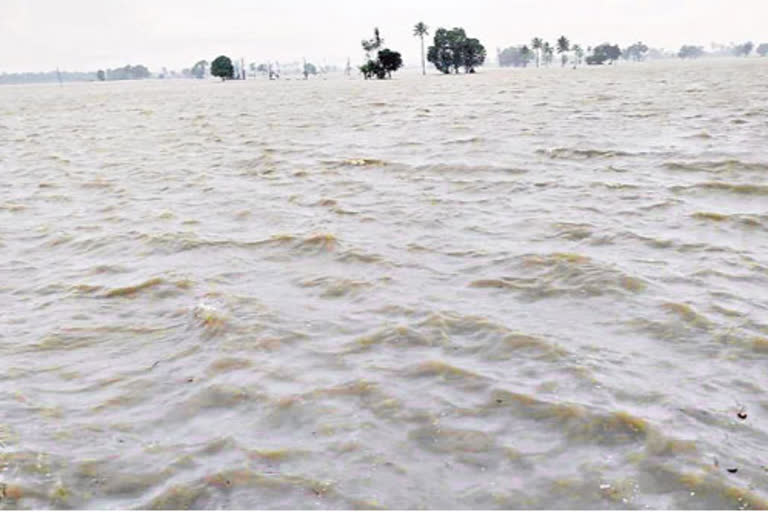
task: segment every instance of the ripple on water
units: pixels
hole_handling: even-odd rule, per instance
[[[517,275],[507,275],[498,278],[472,280],[469,286],[475,288],[494,288],[518,292],[531,300],[540,300],[557,296],[577,296],[596,297],[604,295],[635,293],[642,292],[647,286],[645,280],[628,274],[614,267],[579,254],[565,253],[553,253],[549,254],[531,254],[517,257],[504,266],[517,271]]]

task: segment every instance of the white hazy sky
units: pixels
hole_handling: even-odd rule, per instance
[[[768,0],[384,0],[377,2],[349,0],[0,0],[0,72],[64,69],[69,70],[91,70],[141,63],[156,71],[164,66],[178,70],[204,58],[210,61],[219,54],[246,58],[246,62],[295,61],[305,57],[311,62],[343,65],[350,56],[354,65],[362,60],[360,40],[370,36],[374,26],[379,26],[388,47],[402,52],[406,64],[415,65],[419,60],[419,42],[411,34],[413,25],[422,19],[430,28],[463,26],[470,36],[479,38],[493,59],[496,48],[529,41],[534,35],[553,41],[562,34],[586,47],[608,41],[624,45],[641,39],[651,46],[675,49],[686,42],[707,46],[712,42],[768,42]]]

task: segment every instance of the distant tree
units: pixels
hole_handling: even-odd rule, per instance
[[[440,28],[435,32],[433,44],[428,50],[428,59],[437,69],[446,74],[453,72],[457,74],[462,66],[466,73],[474,73],[476,67],[483,65],[486,55],[486,50],[477,38],[468,38],[463,28],[455,28],[451,30]]]
[[[429,27],[422,22],[418,22],[414,27],[413,31],[413,35],[420,38],[421,42],[421,56],[423,76],[426,74],[425,54],[424,45],[424,36],[429,35]]]
[[[386,72],[383,68],[379,62],[373,60],[369,60],[359,68],[363,76],[367,80],[373,78],[377,78],[382,79],[386,78]]]
[[[234,67],[230,58],[226,56],[222,55],[212,61],[210,71],[212,76],[220,77],[224,81],[228,79],[232,79],[234,76]]]
[[[696,58],[701,57],[704,53],[703,47],[699,46],[687,45],[683,45],[678,53],[678,57],[683,59],[690,58]]]
[[[371,61],[371,56],[372,52],[377,51],[383,46],[384,40],[381,38],[379,30],[377,26],[374,30],[374,37],[369,40],[362,40],[361,44],[366,54],[367,59]]]
[[[736,45],[732,50],[734,55],[739,56],[749,56],[754,48],[754,44],[750,41],[740,45]]]
[[[621,54],[621,51],[618,45],[611,45],[607,43],[600,44],[592,49],[592,54],[586,58],[587,65],[601,65],[607,62],[611,64],[620,58]]]
[[[561,59],[562,67],[566,67],[568,57],[566,53],[570,51],[570,43],[568,39],[563,35],[558,39],[557,44],[557,52],[561,55]]]
[[[641,61],[645,59],[649,51],[648,46],[641,42],[638,42],[631,45],[625,49],[622,53],[623,57],[628,60]]]
[[[303,67],[302,73],[303,73],[305,79],[308,79],[309,75],[316,75],[318,71],[316,67],[316,66],[311,63],[304,62]]]
[[[549,42],[544,42],[542,49],[544,61],[547,66],[551,65],[554,54],[554,49]]]
[[[389,48],[380,49],[384,42],[378,28],[374,28],[374,38],[367,40],[363,40],[361,44],[366,54],[366,62],[359,68],[365,79],[375,78],[380,79],[391,78],[391,74],[403,65],[401,53],[387,49]],[[376,56],[376,60],[372,58],[372,51],[377,51]]]
[[[543,40],[538,37],[534,37],[531,42],[531,46],[536,53],[536,62],[537,68],[540,67],[541,56],[541,52],[543,45]]]
[[[135,66],[127,65],[121,68],[112,69],[106,70],[106,76],[111,80],[129,80],[150,78],[150,71],[144,65],[137,65]]]
[[[578,44],[574,44],[572,48],[574,53],[574,68],[575,68],[582,63],[582,60],[584,56],[584,51],[582,47]]]
[[[765,57],[768,53],[768,43],[763,43],[758,46],[756,50],[757,54],[761,56],[761,57]]]
[[[390,79],[392,72],[396,71],[403,66],[402,58],[400,53],[385,48],[378,52],[378,61],[382,68]]]
[[[191,69],[192,76],[198,79],[201,79],[205,77],[205,74],[208,67],[208,62],[205,60],[201,60],[195,63]]]
[[[101,69],[97,71],[97,79],[100,81],[104,81],[106,80],[106,76],[104,70],[101,70]]]
[[[533,59],[533,52],[525,45],[521,46],[515,46],[506,48],[503,50],[497,50],[498,61],[500,66],[505,67],[526,67],[529,62]]]

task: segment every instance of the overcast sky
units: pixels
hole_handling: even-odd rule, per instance
[[[407,65],[418,64],[420,43],[411,34],[414,23],[423,20],[431,28],[461,26],[484,44],[492,57],[496,48],[527,42],[535,35],[553,41],[562,34],[585,47],[608,41],[624,46],[639,39],[654,47],[677,49],[685,42],[708,46],[712,42],[768,42],[768,0],[383,0],[376,2],[349,0],[0,0],[0,72],[44,70],[91,70],[141,63],[157,71],[163,66],[179,70],[203,58],[210,61],[219,54],[246,58],[246,62],[295,61],[305,57],[312,62],[344,65],[348,56],[354,65],[362,61],[361,38],[369,37],[374,26],[379,26],[387,46],[401,52]]]

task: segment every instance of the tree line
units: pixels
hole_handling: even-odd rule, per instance
[[[612,64],[619,60],[643,61],[649,58],[671,58],[691,59],[707,56],[749,56],[754,53],[762,57],[768,56],[768,43],[754,44],[751,40],[741,44],[717,45],[713,43],[710,52],[700,46],[685,44],[675,53],[650,47],[640,40],[622,49],[616,44],[605,43],[584,49],[582,45],[572,43],[564,34],[553,44],[535,36],[529,43],[496,50],[498,63],[503,67],[551,66],[557,53],[562,67],[570,64],[575,68],[583,64],[592,65]],[[417,22],[413,28],[413,35],[419,38],[422,73],[426,75],[427,61],[443,74],[473,73],[484,64],[487,56],[486,49],[477,38],[469,37],[462,27],[436,29],[432,38],[432,44],[425,48],[425,40],[430,34],[430,28],[423,22]],[[143,65],[128,65],[118,68],[90,72],[0,73],[0,83],[26,83],[33,82],[130,80],[150,78],[152,73]],[[358,69],[364,79],[386,79],[403,66],[402,54],[386,47],[379,29],[374,27],[373,37],[360,41],[366,59]],[[180,77],[202,79],[208,76],[215,76],[223,80],[246,79],[245,63],[234,61],[227,56],[221,55],[211,61],[199,60],[193,66],[182,70]],[[305,60],[291,68],[291,72],[301,74],[305,79],[318,74],[338,70],[337,66],[317,66]],[[249,67],[253,77],[260,73],[272,79],[280,78],[281,72],[279,62],[257,64],[252,62]],[[178,77],[178,73],[164,69],[158,78]],[[350,76],[352,68],[348,58],[345,73]]]

